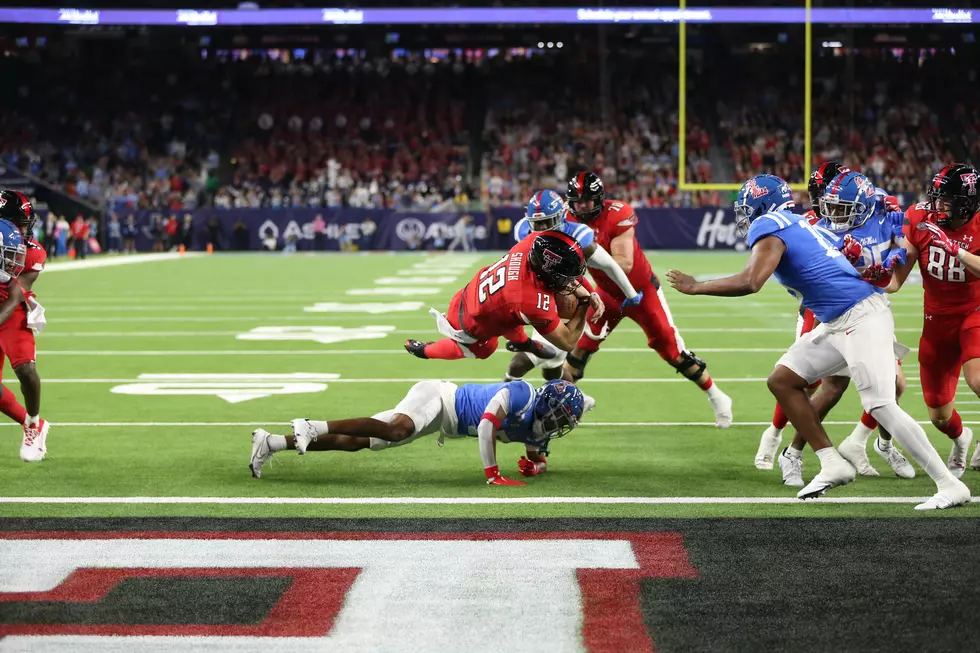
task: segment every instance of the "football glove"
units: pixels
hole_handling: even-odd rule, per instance
[[[937,246],[951,256],[955,257],[958,255],[960,247],[956,243],[949,239],[948,235],[937,225],[931,222],[921,222],[916,226],[920,230],[929,232],[930,240],[930,244]]]
[[[843,239],[840,250],[850,264],[855,265],[860,262],[863,256],[863,248],[859,241],[850,234],[846,234]]]
[[[620,308],[621,312],[626,310],[629,307],[638,306],[642,300],[644,296],[643,292],[638,292],[632,299],[628,298],[623,301]]]
[[[530,477],[538,475],[542,473],[546,470],[546,462],[539,463],[529,460],[527,457],[523,456],[518,460],[518,467],[521,474],[525,477]]]
[[[890,267],[886,267],[881,264],[877,263],[867,267],[862,275],[862,279],[875,286],[881,288],[888,286],[893,275],[894,270]]]
[[[500,475],[499,470],[497,465],[485,468],[485,473],[488,485],[508,485],[515,486],[526,485],[525,482],[508,479]]]

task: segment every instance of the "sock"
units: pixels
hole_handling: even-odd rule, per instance
[[[326,421],[318,420],[309,420],[310,424],[316,429],[318,436],[325,435],[329,432],[328,424]]]
[[[710,376],[701,381],[697,385],[704,391],[711,393],[710,391],[713,389],[718,392],[717,388],[714,387],[714,383]]]
[[[855,427],[849,437],[850,439],[855,440],[865,446],[874,430],[867,425],[862,416],[862,420]]]
[[[866,412],[864,412],[861,417],[861,423],[868,429],[872,431],[878,427],[878,422],[871,415]]]
[[[951,439],[956,439],[962,434],[963,428],[961,416],[956,410],[954,410],[951,417],[946,426],[940,429],[945,434]]]
[[[891,445],[891,440],[886,440],[879,436],[877,439],[877,445],[879,450],[887,452],[891,448],[892,444]]]
[[[895,403],[873,409],[872,414],[902,447],[907,454],[941,487],[947,483],[957,480],[950,473],[946,465],[928,439],[922,427]]]
[[[22,425],[26,422],[27,416],[26,408],[17,401],[16,395],[3,385],[2,390],[2,395],[0,395],[0,412],[9,417],[14,421]]]
[[[838,461],[845,462],[836,449],[832,446],[828,447],[825,447],[815,452],[821,464],[821,469],[824,469],[827,465]]]
[[[39,426],[40,419],[38,415],[30,416],[32,415],[27,415],[23,426],[31,427],[35,427]]]
[[[799,449],[796,449],[791,443],[783,452],[788,456],[797,457],[801,457],[803,452]]]
[[[783,411],[780,405],[777,403],[772,421],[772,426],[779,430],[784,429],[789,422],[788,418]]]
[[[271,451],[275,452],[285,450],[287,447],[286,439],[285,436],[279,435],[270,435],[267,441]]]
[[[431,359],[450,360],[456,360],[465,357],[459,344],[449,338],[445,338],[429,344],[425,347],[424,352],[427,358]]]

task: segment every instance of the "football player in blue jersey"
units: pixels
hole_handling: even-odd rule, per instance
[[[525,215],[514,227],[514,239],[519,242],[532,233],[554,231],[562,233],[575,241],[582,250],[587,265],[605,272],[626,296],[621,308],[638,305],[643,300],[643,293],[635,290],[626,273],[607,251],[595,241],[593,229],[587,225],[564,220],[567,210],[565,201],[560,194],[552,190],[541,190],[534,193],[527,204]],[[542,358],[530,353],[518,351],[513,357],[507,371],[506,380],[519,380],[528,372],[538,366],[542,367],[542,374],[546,380],[561,378],[567,352],[560,351],[552,358]],[[535,331],[531,339],[547,345],[547,341]],[[590,409],[594,401],[589,397],[585,397]],[[509,344],[508,349],[515,349]]]
[[[818,200],[819,218],[814,224],[833,233],[836,246],[867,281],[880,287],[887,286],[895,265],[905,261],[904,238],[902,234],[903,212],[889,212],[884,200],[885,193],[879,190],[862,174],[844,169],[827,183]],[[864,476],[879,476],[867,456],[867,443],[877,423],[866,411],[852,433],[838,447],[839,453]],[[792,443],[777,459],[786,485],[802,487],[802,452],[805,442],[797,433]],[[887,461],[900,478],[914,478],[916,472],[892,441],[887,429],[881,429],[881,435],[874,443],[874,450]],[[826,378],[820,390],[813,398],[814,407],[822,420],[838,402],[849,384],[846,375]],[[896,342],[896,400],[902,395],[906,385],[900,362],[910,349]]]
[[[369,417],[327,421],[296,419],[292,421],[293,436],[274,435],[263,429],[253,430],[250,469],[253,476],[259,479],[263,464],[276,452],[292,448],[300,454],[310,451],[359,451],[365,449],[377,451],[410,443],[423,436],[440,432],[439,445],[444,438],[477,437],[487,483],[493,485],[525,485],[501,475],[496,458],[496,441],[524,443],[525,455],[518,460],[518,469],[525,478],[546,472],[550,441],[571,432],[579,424],[585,403],[581,391],[570,382],[557,380],[548,382],[537,390],[524,381],[458,386],[450,382],[429,380],[416,383],[395,407]]]
[[[807,394],[806,388],[821,378],[849,373],[857,388],[864,408],[880,422],[937,484],[937,494],[915,508],[919,510],[947,509],[970,502],[970,489],[951,474],[917,422],[897,405],[895,387],[894,319],[881,289],[864,280],[836,247],[834,234],[793,214],[792,192],[785,181],[773,175],[759,175],[744,183],[738,194],[735,206],[737,231],[745,235],[752,254],[743,272],[721,279],[701,282],[675,269],[667,274],[672,287],[685,294],[737,297],[757,293],[772,275],[820,319],[821,324],[798,341],[780,358],[768,380],[768,387],[803,438],[818,455],[822,471],[797,494],[802,499],[815,497],[855,479],[855,469],[834,449]]]

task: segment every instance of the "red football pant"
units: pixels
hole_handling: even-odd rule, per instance
[[[975,312],[965,316],[927,315],[919,345],[918,359],[920,366],[920,378],[925,404],[931,408],[937,408],[953,402],[962,367],[965,362],[980,357],[980,312]]]
[[[22,309],[18,309],[9,320],[0,326],[0,353],[10,361],[11,367],[15,368],[26,363],[34,362],[36,358],[36,345],[33,331],[27,327],[27,315]]]
[[[674,362],[685,349],[684,343],[673,322],[666,300],[654,278],[647,286],[635,289],[645,294],[639,305],[630,307],[623,311],[619,311],[623,297],[615,297],[601,288],[596,290],[605,307],[605,312],[597,325],[590,321],[595,311],[590,307],[585,330],[577,345],[581,349],[588,352],[598,352],[601,342],[597,335],[602,331],[604,324],[610,334],[624,318],[629,318],[639,325],[647,337],[649,347],[655,350],[665,361]]]

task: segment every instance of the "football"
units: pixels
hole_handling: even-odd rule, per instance
[[[578,300],[574,294],[555,294],[556,307],[559,315],[562,320],[567,320],[573,317],[578,304]]]

